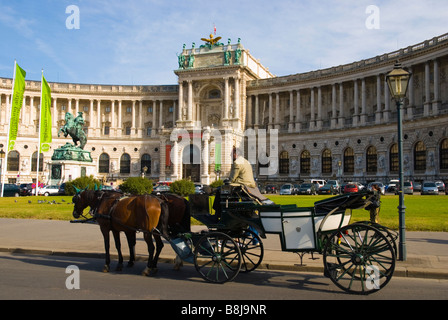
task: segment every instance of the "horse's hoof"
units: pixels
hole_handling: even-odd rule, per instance
[[[128,262],[127,264],[127,268],[128,266],[129,268],[134,266],[134,262]]]
[[[111,270],[110,269],[109,265],[104,265],[103,270],[101,270],[105,273],[107,273]]]
[[[158,269],[156,268],[149,268],[147,267],[142,273],[142,275],[150,277],[151,276],[153,276],[157,273]]]

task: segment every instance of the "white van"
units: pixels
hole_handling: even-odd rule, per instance
[[[311,183],[313,183],[317,185],[318,186],[318,190],[319,189],[323,186],[325,185],[326,181],[321,179],[311,179]]]

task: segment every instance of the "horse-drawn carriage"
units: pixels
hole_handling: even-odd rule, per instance
[[[182,261],[193,263],[202,278],[210,282],[221,283],[233,280],[240,272],[249,272],[255,270],[262,261],[264,253],[262,239],[268,234],[277,234],[280,238],[282,250],[301,254],[318,252],[323,255],[324,273],[340,288],[349,293],[368,294],[375,292],[387,285],[393,274],[395,267],[397,233],[383,226],[365,221],[350,224],[352,210],[366,207],[370,202],[371,192],[348,193],[316,202],[313,207],[298,207],[294,205],[263,204],[245,188],[234,189],[229,185],[224,185],[220,191],[221,217],[211,214],[211,200],[208,194],[189,195],[189,203],[191,216],[207,226],[207,230],[200,232],[180,232],[167,239]]]

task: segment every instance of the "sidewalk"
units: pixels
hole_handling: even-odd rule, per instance
[[[97,225],[89,224],[74,224],[67,221],[34,220],[14,219],[0,219],[0,252],[31,253],[50,255],[81,256],[102,258],[104,253],[103,237]],[[406,232],[407,261],[397,261],[394,276],[442,279],[448,279],[448,232]],[[305,254],[301,263],[300,256],[294,253],[281,251],[281,245],[278,235],[267,235],[267,239],[263,239],[264,255],[262,263],[257,269],[263,269],[314,272],[323,273],[323,260],[320,254]],[[140,232],[137,236],[136,254],[138,260],[147,260],[147,247]],[[159,259],[160,263],[172,263],[175,255],[173,249],[166,242]],[[122,250],[125,260],[129,253],[126,239],[123,233],[122,238]],[[111,255],[116,261],[116,252],[111,234]],[[193,231],[198,231],[206,227],[193,226]]]

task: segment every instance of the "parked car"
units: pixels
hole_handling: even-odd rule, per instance
[[[273,185],[266,185],[265,189],[266,191],[266,193],[277,193],[277,186]]]
[[[445,185],[443,181],[435,181],[435,183],[438,188],[439,192],[443,192],[445,189]]]
[[[335,185],[327,183],[317,191],[319,195],[320,194],[325,194],[334,195],[339,194],[339,189]]]
[[[349,183],[345,185],[344,189],[344,193],[358,192],[359,190],[358,184],[354,183]]]
[[[291,184],[285,184],[281,186],[279,194],[282,195],[293,195],[294,193],[294,186]]]
[[[328,179],[327,184],[331,184],[337,188],[339,194],[340,192],[341,194],[341,185],[340,185],[338,180],[329,180]]]
[[[58,191],[58,195],[65,195],[65,183],[62,183],[59,187]]]
[[[20,195],[20,188],[18,185],[12,184],[4,184],[4,188],[3,195],[5,197],[19,197]],[[0,193],[2,187],[0,183]]]
[[[368,185],[368,190],[372,190],[372,185],[377,184],[380,190],[380,192],[383,196],[385,193],[385,187],[383,183],[379,182],[370,182]]]
[[[421,192],[422,186],[423,185],[419,182],[413,182],[414,191],[417,192]]]
[[[203,187],[205,187],[201,184],[195,184],[195,193],[198,194],[203,194],[205,193]]]
[[[152,194],[159,195],[165,193],[170,192],[170,186],[166,185],[159,185],[154,188],[153,189]]]
[[[313,183],[302,183],[299,188],[298,190],[298,194],[304,194],[313,195],[317,194],[317,192],[316,185]]]
[[[326,183],[326,181],[321,179],[311,179],[311,183],[313,183],[317,185],[316,187],[319,189],[325,185]]]
[[[430,195],[430,194],[434,195],[438,195],[439,194],[439,190],[435,182],[424,182],[422,186],[421,195]]]
[[[20,184],[19,188],[20,190],[19,192],[20,196],[28,196],[32,195],[32,189],[33,191],[32,183],[26,183],[24,184]]]
[[[414,193],[414,189],[413,184],[411,181],[405,181],[403,186],[403,192],[404,194],[408,194],[412,195]]]
[[[38,193],[38,195],[50,196],[50,195],[54,196],[55,195],[59,195],[59,186],[55,185],[48,185],[42,188],[39,188]]]
[[[391,180],[387,186],[386,187],[386,192],[395,192],[397,187],[399,183],[399,180]]]

